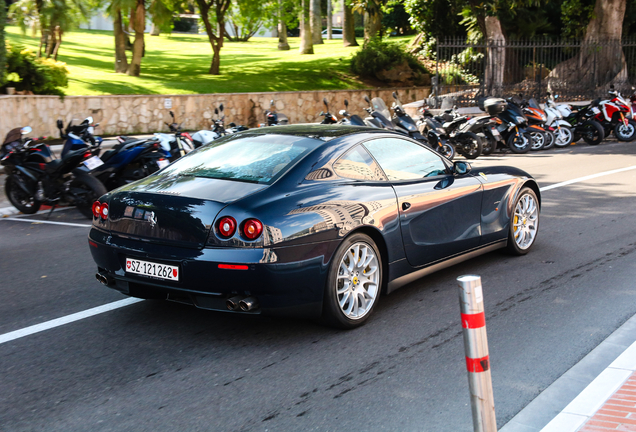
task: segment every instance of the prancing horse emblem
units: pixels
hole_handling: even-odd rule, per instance
[[[145,217],[146,221],[150,222],[152,228],[154,228],[157,223],[157,221],[155,213],[152,211],[146,211],[145,213]]]

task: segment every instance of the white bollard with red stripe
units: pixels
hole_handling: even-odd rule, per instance
[[[481,278],[475,275],[466,275],[458,278],[461,315],[470,393],[474,430],[476,432],[497,432],[493,392],[491,378],[485,319]]]

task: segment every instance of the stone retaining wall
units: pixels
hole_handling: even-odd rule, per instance
[[[63,119],[65,125],[73,118],[77,124],[90,115],[100,124],[95,133],[99,135],[112,135],[159,132],[169,130],[163,122],[171,122],[169,112],[171,108],[184,130],[197,130],[208,128],[214,115],[214,108],[223,103],[225,107],[226,123],[233,122],[254,127],[264,121],[264,112],[269,106],[270,100],[274,100],[277,110],[288,116],[291,124],[321,122],[319,114],[324,108],[322,99],[326,98],[330,105],[330,111],[335,114],[344,107],[344,100],[349,99],[349,112],[365,117],[364,109],[367,105],[363,96],[382,97],[389,107],[393,100],[391,96],[392,91],[397,91],[403,104],[426,98],[430,93],[430,87],[413,87],[411,88],[330,91],[273,92],[269,93],[240,93],[185,95],[146,95],[68,96],[63,99],[56,96],[0,96],[0,138],[4,139],[7,132],[14,127],[29,126],[33,128],[33,136],[57,136],[56,119]]]

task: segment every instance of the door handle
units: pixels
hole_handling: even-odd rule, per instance
[[[404,211],[408,210],[411,206],[412,205],[408,202],[403,202],[402,205],[402,210]]]

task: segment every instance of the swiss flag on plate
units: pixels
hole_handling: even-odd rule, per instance
[[[173,268],[173,277],[177,278],[178,272],[179,271],[175,268],[174,270]]]
[[[126,268],[129,269],[131,268],[131,262],[132,261],[128,260],[126,262]]]

